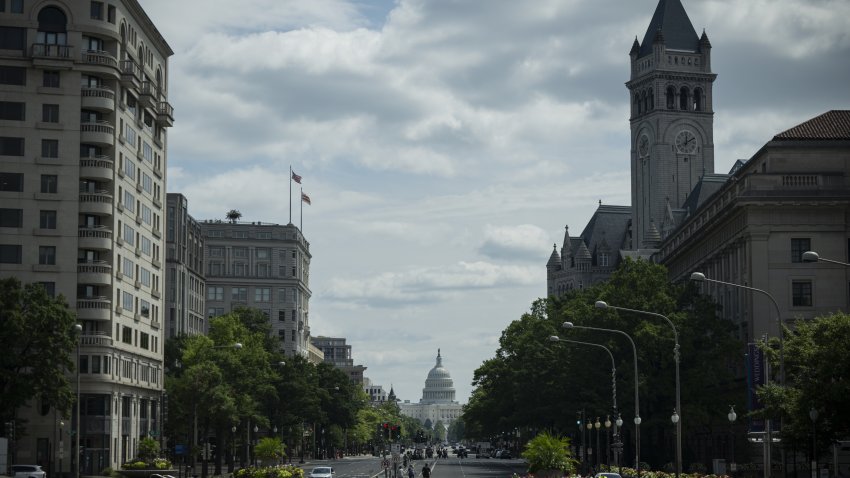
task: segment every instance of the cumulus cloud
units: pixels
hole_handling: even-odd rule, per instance
[[[490,258],[495,259],[529,261],[540,263],[546,259],[547,248],[550,241],[548,234],[540,227],[528,224],[513,226],[495,226],[489,225],[485,228],[483,242],[479,248],[480,253]]]

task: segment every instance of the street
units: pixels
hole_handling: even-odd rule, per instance
[[[427,460],[432,469],[432,478],[486,478],[493,477],[508,478],[515,473],[521,475],[526,474],[526,465],[524,461],[519,459],[512,459],[508,460],[467,458],[461,459],[451,455],[446,459],[415,460],[413,463],[417,478],[421,478],[421,468]],[[305,477],[314,466],[330,466],[334,468],[336,478],[383,478],[383,471],[380,466],[382,461],[380,457],[364,456],[356,457],[347,457],[341,460],[324,460],[305,463],[302,467],[305,471]]]

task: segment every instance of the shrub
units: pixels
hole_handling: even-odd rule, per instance
[[[529,472],[534,473],[543,470],[556,470],[562,473],[570,473],[574,467],[576,462],[572,458],[569,446],[570,442],[569,438],[554,436],[547,432],[544,432],[539,434],[527,443],[521,456],[529,462]]]
[[[304,470],[292,465],[280,465],[282,466],[260,467],[248,467],[239,469],[235,473],[236,478],[304,478]]]

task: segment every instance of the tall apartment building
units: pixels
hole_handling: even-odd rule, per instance
[[[239,307],[250,307],[262,310],[270,320],[273,334],[279,338],[281,350],[287,355],[293,356],[297,354],[309,359],[309,301],[311,294],[309,287],[309,269],[311,257],[308,243],[299,229],[292,224],[282,225],[265,223],[207,220],[201,223],[205,247],[206,269],[206,304],[208,317],[221,315]]]
[[[180,193],[168,193],[166,203],[167,212],[166,219],[166,268],[165,327],[168,339],[185,334],[189,335],[206,334],[208,326],[205,317],[205,286],[203,273],[204,265],[204,241],[200,223],[188,214],[188,200]]]
[[[367,367],[360,365],[355,365],[352,356],[352,346],[347,344],[345,338],[317,336],[310,339],[313,344],[322,351],[324,358],[324,362],[330,364],[344,372],[352,382],[364,386],[364,378],[363,374]]]
[[[17,461],[42,464],[52,473],[70,473],[79,465],[82,474],[90,476],[134,456],[139,437],[160,432],[160,398],[163,385],[162,274],[162,204],[166,178],[166,128],[173,124],[172,108],[167,101],[168,58],[173,52],[136,0],[93,1],[49,0],[34,2],[15,0],[0,3],[0,174],[0,275],[43,284],[50,294],[63,294],[83,327],[79,355],[81,418],[60,416],[34,399],[29,409],[16,412],[28,421],[26,434],[17,438]],[[81,454],[72,452],[71,430],[79,431]],[[58,456],[66,457],[60,471]],[[60,429],[60,420],[70,425]]]

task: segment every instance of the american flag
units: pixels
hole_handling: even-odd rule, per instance
[[[306,194],[302,192],[301,194],[301,198],[303,202],[308,203],[306,204],[311,205],[311,201],[310,197]]]
[[[298,175],[293,171],[291,174],[292,174],[292,181],[293,179],[296,183],[301,184],[302,176]]]

